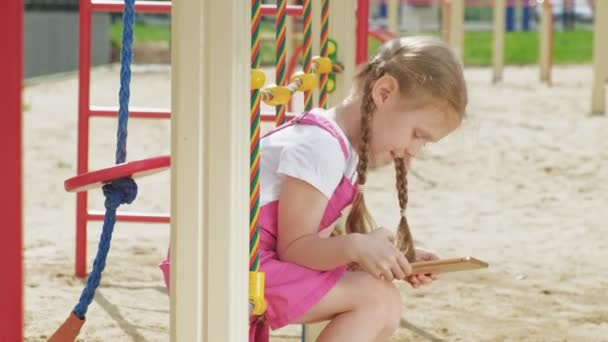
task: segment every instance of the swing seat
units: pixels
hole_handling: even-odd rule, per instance
[[[140,178],[161,172],[170,168],[170,155],[163,156],[123,163],[106,168],[81,174],[64,181],[64,187],[67,192],[80,192],[102,187],[105,184],[112,182],[113,180],[130,177],[133,178]]]

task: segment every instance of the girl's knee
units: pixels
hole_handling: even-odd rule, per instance
[[[401,302],[401,296],[398,288],[393,283],[375,279],[370,276],[362,283],[361,293],[363,297],[361,303],[366,309],[372,311],[373,315],[378,319],[382,318],[386,328],[394,328],[393,330],[398,328],[401,317],[401,311],[402,307]]]
[[[387,290],[385,306],[386,307],[385,326],[385,330],[389,331],[391,334],[399,328],[401,319],[402,308],[401,295],[398,287],[391,283],[387,283]]]

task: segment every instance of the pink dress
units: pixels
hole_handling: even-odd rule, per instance
[[[268,306],[263,319],[253,322],[252,329],[258,332],[250,331],[250,341],[259,341],[261,336],[265,336],[264,329],[259,323],[268,324],[273,330],[280,328],[293,322],[317,304],[340,279],[347,269],[347,264],[328,271],[319,271],[300,266],[296,264],[279,260],[277,253],[278,209],[278,201],[273,201],[261,207],[259,223],[260,227],[260,247],[261,271],[265,273],[265,296]],[[341,211],[353,202],[356,192],[356,188],[347,177],[343,177],[339,184],[330,197],[319,227],[319,232],[331,226],[341,215]],[[339,144],[346,160],[349,156],[347,145],[342,136],[327,119],[312,112],[307,112],[268,133],[266,136],[296,124],[317,126],[329,132]],[[160,266],[163,271],[167,288],[169,283],[169,256]]]

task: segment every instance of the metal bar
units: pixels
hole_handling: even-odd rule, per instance
[[[135,8],[136,12],[141,13],[165,13],[170,14],[171,12],[172,5],[170,1],[162,1],[158,2],[154,1],[137,1],[135,4]],[[91,10],[94,12],[124,12],[124,2],[120,1],[98,0],[91,0]],[[81,5],[82,4],[88,1],[81,1]]]
[[[171,119],[171,113],[164,109],[140,108],[132,108],[130,110],[129,117],[132,118],[155,119]],[[118,108],[114,107],[108,107],[92,106],[89,113],[91,117],[110,117],[114,118],[118,116],[117,115]]]
[[[369,0],[359,0],[358,2],[356,16],[357,14],[357,23],[356,34],[357,38],[356,55],[356,66],[367,62],[368,58],[368,50],[369,12]]]
[[[286,14],[289,16],[302,16],[303,14],[303,7],[300,5],[287,5],[286,8]],[[261,15],[264,16],[276,15],[277,10],[277,6],[272,4],[270,5],[262,5],[261,8]]]
[[[271,112],[262,112],[261,117],[261,121],[264,122],[275,122],[275,120],[276,114],[275,114]],[[292,120],[298,114],[294,113],[287,113],[285,118],[287,122],[288,121]]]
[[[0,244],[0,257],[3,267],[3,277],[0,283],[0,302],[2,306],[0,313],[0,341],[23,341],[23,267],[22,248],[23,244],[22,179],[22,118],[23,40],[23,2],[19,0],[4,2],[0,14],[0,38],[4,44],[5,53],[0,54],[0,73],[2,77],[0,84],[0,102],[3,106],[2,124],[0,124],[0,143],[3,153],[3,165],[0,171],[0,176],[3,181],[3,187],[0,196],[0,204],[2,208],[2,218],[3,234]]]
[[[88,171],[89,127],[90,80],[91,54],[91,19],[92,21],[91,3],[87,0],[80,2],[79,16],[79,79],[78,124],[77,173],[81,174]],[[87,206],[87,192],[79,192],[76,197],[76,249],[75,272],[77,277],[86,277],[86,258],[87,236],[86,228],[87,224],[86,218]]]
[[[148,223],[170,223],[170,214],[154,214],[140,213],[130,212],[128,213],[118,213],[116,217],[117,222]],[[100,211],[89,211],[87,215],[87,220],[92,221],[104,221],[104,212]]]

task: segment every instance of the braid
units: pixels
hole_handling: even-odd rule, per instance
[[[405,211],[408,203],[407,178],[407,171],[404,160],[403,158],[394,158],[396,174],[396,186],[398,195],[399,205],[401,209],[401,217],[397,232],[396,241],[397,248],[405,255],[409,262],[413,262],[415,258],[415,253],[412,235],[411,234],[410,228],[405,215]]]
[[[365,204],[363,191],[361,191],[365,185],[367,179],[367,175],[369,152],[369,146],[372,138],[371,133],[371,126],[374,112],[376,108],[372,96],[372,88],[380,73],[375,63],[369,63],[358,76],[365,79],[362,94],[361,111],[362,115],[361,120],[361,139],[359,159],[357,167],[357,182],[360,188],[357,193],[350,212],[346,221],[346,233],[367,233],[374,229],[376,225],[373,219],[370,215]]]

